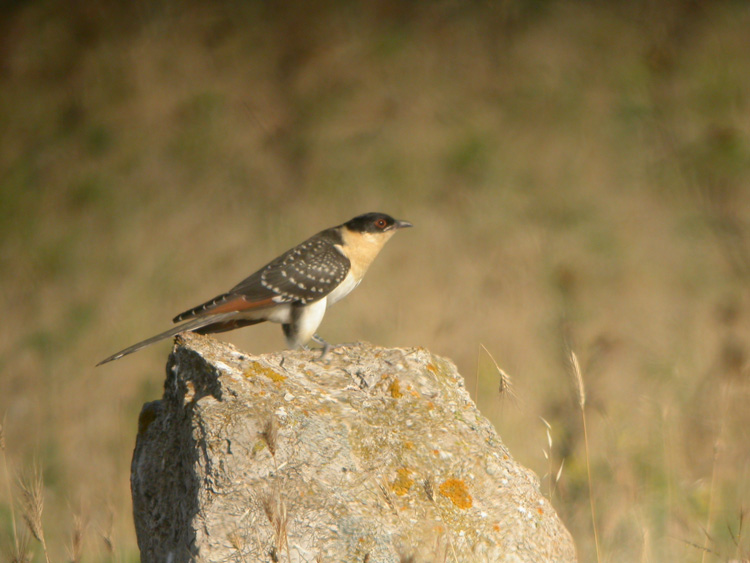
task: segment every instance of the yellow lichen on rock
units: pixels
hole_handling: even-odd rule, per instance
[[[445,481],[440,485],[439,489],[441,494],[449,499],[457,508],[466,509],[471,508],[473,504],[472,498],[469,493],[465,481],[453,478]]]
[[[408,492],[415,482],[410,476],[412,472],[409,468],[404,467],[398,469],[396,477],[391,486],[394,493],[399,496],[403,496],[408,493]]]
[[[259,375],[265,376],[275,382],[279,383],[285,380],[287,377],[265,366],[258,362],[254,361],[244,370],[243,375],[248,378]]]

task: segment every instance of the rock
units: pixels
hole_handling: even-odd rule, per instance
[[[479,562],[576,561],[573,540],[540,490],[536,475],[515,462],[493,428],[474,406],[454,365],[422,349],[384,349],[361,343],[334,348],[324,362],[314,361],[319,352],[297,351],[251,356],[211,338],[188,333],[180,336],[169,361],[163,399],[145,405],[140,417],[131,477],[135,525],[143,562],[232,561],[295,562]]]

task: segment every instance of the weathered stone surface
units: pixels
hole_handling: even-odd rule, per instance
[[[163,399],[143,406],[132,467],[134,517],[143,562],[222,561],[339,562],[479,562],[576,561],[574,542],[541,492],[535,475],[515,462],[488,421],[475,408],[454,365],[421,349],[383,349],[360,343],[334,349],[324,363],[312,361],[318,352],[285,352],[253,357],[207,337],[189,334],[180,337],[168,365]]]

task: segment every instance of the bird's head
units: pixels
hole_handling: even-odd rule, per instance
[[[412,227],[412,223],[397,220],[386,214],[373,212],[358,216],[345,223],[341,227],[341,232],[344,244],[342,250],[351,262],[354,277],[359,281],[369,266],[388,240],[401,228]]]
[[[387,214],[375,212],[371,212],[356,217],[344,223],[344,227],[353,232],[358,233],[369,233],[373,234],[388,233],[392,234],[393,231],[403,228],[412,227],[413,225],[406,221],[397,220]]]

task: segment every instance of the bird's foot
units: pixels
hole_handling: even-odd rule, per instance
[[[318,335],[314,333],[312,340],[322,345],[321,354],[317,359],[318,361],[322,361],[327,355],[331,348],[331,345],[323,339]]]

